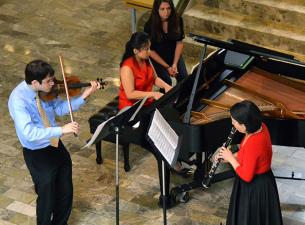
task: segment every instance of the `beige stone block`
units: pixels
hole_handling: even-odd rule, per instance
[[[0,208],[5,208],[6,207],[14,201],[14,200],[11,199],[5,196],[1,195],[0,196]]]
[[[36,215],[36,208],[28,204],[22,203],[23,202],[14,201],[14,202],[7,206],[6,209],[20,213],[28,216],[33,217]]]
[[[36,195],[31,193],[27,193],[22,191],[16,190],[18,189],[10,188],[6,193],[5,191],[4,196],[8,197],[17,201],[19,201],[25,203],[29,203],[36,199]]]
[[[17,224],[6,221],[0,219],[0,224],[3,225],[15,225]]]
[[[14,147],[1,143],[2,147],[0,149],[0,153],[10,156],[16,156],[20,154],[21,152],[21,150],[19,149],[17,149]]]
[[[18,213],[16,213],[10,220],[13,224],[22,225],[34,225],[38,224],[36,222],[36,217],[33,217],[26,215]]]

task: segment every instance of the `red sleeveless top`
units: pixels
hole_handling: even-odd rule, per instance
[[[130,57],[124,61],[121,67],[125,66],[129,67],[132,71],[134,78],[134,83],[135,87],[133,88],[138,91],[151,92],[155,81],[155,79],[152,67],[148,61],[144,61],[147,63],[144,63],[142,69],[136,59],[134,57]],[[119,110],[120,110],[127,106],[131,106],[135,103],[139,100],[128,99],[126,95],[122,84],[120,85],[119,98]],[[153,101],[153,98],[148,98],[145,103],[144,106],[150,105]]]

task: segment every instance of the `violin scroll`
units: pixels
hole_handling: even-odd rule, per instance
[[[104,89],[107,84],[108,86],[107,80],[105,83],[102,78],[97,78],[97,81],[100,83],[101,89]]]

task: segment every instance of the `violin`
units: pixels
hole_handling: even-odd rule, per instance
[[[80,95],[81,91],[81,88],[91,86],[91,84],[89,83],[81,83],[81,82],[78,76],[72,75],[70,76],[66,76],[66,81],[68,86],[68,90],[69,96],[73,97],[76,96]],[[54,85],[51,90],[51,91],[47,93],[42,93],[44,92],[39,93],[41,99],[45,101],[50,101],[58,97],[59,94],[65,93],[65,88],[64,81],[58,80],[54,77]],[[108,82],[104,82],[103,79],[97,79],[101,86],[101,89],[104,89]]]

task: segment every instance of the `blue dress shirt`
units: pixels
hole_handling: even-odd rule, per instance
[[[14,121],[15,126],[17,135],[20,141],[22,146],[27,148],[33,150],[44,148],[50,145],[50,138],[55,137],[60,137],[62,134],[62,129],[57,124],[55,118],[56,115],[61,116],[69,113],[69,107],[67,101],[63,101],[60,97],[48,102],[41,101],[41,104],[50,122],[51,127],[46,128],[43,124],[41,117],[37,108],[36,99],[36,93],[24,80],[13,90],[9,98],[8,105],[9,111],[11,116]],[[81,96],[77,98],[71,99],[71,106],[73,111],[77,110],[82,105],[86,102],[84,100]]]

